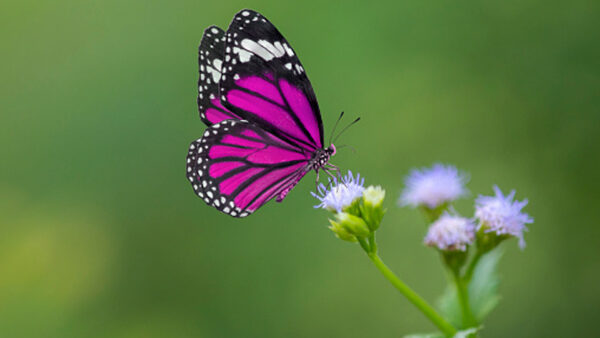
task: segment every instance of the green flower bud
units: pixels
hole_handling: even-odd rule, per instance
[[[492,250],[496,247],[503,241],[511,237],[510,235],[506,234],[499,235],[494,232],[489,232],[489,226],[484,222],[480,227],[476,234],[476,240],[477,246],[480,252],[484,253],[488,252]]]
[[[365,238],[370,235],[370,229],[362,218],[344,212],[340,212],[335,215],[336,221],[344,228],[350,233],[358,237]]]
[[[455,272],[459,272],[461,268],[465,263],[468,256],[467,250],[463,251],[445,251],[439,250],[442,254],[445,263],[451,270]]]
[[[380,207],[382,204],[385,197],[385,190],[380,186],[368,186],[363,192],[363,196],[364,202],[366,205],[370,205],[376,207]]]
[[[329,229],[335,233],[336,237],[343,240],[351,242],[356,242],[357,240],[355,236],[349,232],[343,227],[338,223],[330,219],[329,218],[329,222],[330,224]]]
[[[433,208],[427,207],[429,206],[423,205],[419,206],[419,208],[424,214],[429,222],[433,223],[434,222],[446,211],[448,210],[449,204],[445,202]]]
[[[377,230],[380,224],[382,219],[385,212],[382,206],[385,195],[385,191],[379,186],[369,186],[363,193],[363,203],[361,209],[361,213],[363,218],[366,222],[370,230],[373,231]]]
[[[343,208],[342,211],[349,214],[359,217],[361,217],[361,201],[358,197],[349,205]]]

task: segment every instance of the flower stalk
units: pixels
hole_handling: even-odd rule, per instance
[[[390,283],[405,297],[416,307],[436,326],[448,337],[453,337],[458,331],[444,318],[426,301],[400,279],[381,259],[378,254],[374,234],[369,239],[369,244],[364,239],[358,239],[361,246],[375,266]]]
[[[468,281],[460,276],[460,270],[453,270],[452,273],[454,281],[457,291],[462,317],[462,327],[467,328],[477,326],[477,321],[474,316],[472,312],[469,299],[468,288]]]
[[[482,257],[483,256],[483,252],[481,250],[477,250],[473,256],[463,275],[462,279],[468,284],[471,280],[474,271],[479,261]]]

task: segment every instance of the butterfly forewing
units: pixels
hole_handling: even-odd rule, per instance
[[[311,85],[301,64],[292,48],[275,27],[259,13],[251,10],[241,10],[234,18],[227,32],[220,84],[220,97],[222,105],[244,119],[248,120],[286,141],[308,150],[314,150],[323,147],[322,122],[316,98]]]
[[[250,122],[242,120],[226,120],[213,125],[206,130],[202,138],[190,144],[187,160],[187,176],[196,194],[208,204],[234,217],[245,217],[282,192],[286,193],[288,187],[296,182],[310,170],[308,164],[311,154]]]
[[[200,117],[205,124],[209,126],[222,120],[239,118],[239,115],[233,113],[222,105],[219,98],[219,86],[224,57],[225,43],[225,32],[217,26],[210,26],[205,30],[199,47],[198,56],[199,67],[198,94],[197,100]]]

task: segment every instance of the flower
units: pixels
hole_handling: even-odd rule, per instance
[[[317,190],[318,194],[311,192],[314,197],[320,200],[321,204],[315,205],[315,208],[323,208],[340,212],[345,208],[351,205],[354,201],[362,196],[364,188],[364,178],[361,179],[358,173],[355,178],[349,170],[347,175],[341,178],[341,182],[336,178],[329,182],[332,188],[328,190],[326,186],[322,184],[319,185]]]
[[[528,204],[527,199],[520,201],[513,201],[515,193],[513,189],[508,196],[504,196],[501,190],[496,186],[494,186],[495,196],[479,196],[476,201],[475,212],[475,217],[479,219],[478,229],[484,228],[485,233],[494,232],[499,236],[505,235],[514,236],[519,239],[519,246],[524,249],[525,243],[523,236],[523,232],[528,230],[526,224],[532,223],[533,219],[527,214],[520,211]]]
[[[472,244],[475,238],[475,231],[476,227],[472,220],[456,215],[452,215],[445,211],[444,214],[436,221],[432,224],[424,240],[425,244],[432,247],[436,247],[441,250],[446,251],[466,251],[467,245]]]
[[[385,210],[383,207],[383,201],[385,197],[385,190],[380,186],[368,186],[363,192],[362,204],[360,207],[360,213],[362,217],[368,225],[370,230],[373,231],[377,230],[381,222],[385,212]]]
[[[330,224],[329,229],[334,232],[335,235],[340,239],[351,242],[356,242],[357,240],[356,236],[347,230],[340,224],[330,219],[329,218],[329,222]]]
[[[385,190],[380,186],[368,186],[363,192],[363,197],[365,204],[371,205],[374,206],[379,206],[382,204],[383,200],[385,197]]]
[[[338,225],[342,227],[345,231],[357,237],[364,238],[370,236],[370,230],[365,222],[362,218],[343,212],[338,212],[335,216],[336,221],[329,220],[332,227],[329,227],[341,238],[339,234],[336,230]]]
[[[431,168],[414,169],[405,180],[406,187],[403,191],[398,203],[402,206],[408,205],[415,207],[423,205],[431,209],[433,209],[443,204],[454,200],[465,195],[467,191],[464,186],[468,178],[465,174],[461,173],[454,166],[448,165],[436,164]]]

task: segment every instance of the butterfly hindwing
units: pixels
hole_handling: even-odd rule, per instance
[[[220,98],[223,106],[245,119],[282,138],[307,150],[315,150],[323,147],[323,129],[321,117],[315,94],[303,68],[291,46],[273,25],[259,13],[251,10],[243,10],[236,14],[226,33],[225,49],[220,82]]]
[[[276,196],[280,195],[285,196],[290,187],[310,170],[308,163],[312,154],[307,152],[264,130],[255,124],[244,120],[226,120],[208,127],[202,137],[190,145],[187,160],[187,176],[196,194],[208,204],[233,217],[245,217]]]
[[[225,32],[217,26],[210,26],[204,32],[198,51],[199,72],[198,87],[198,95],[197,100],[200,117],[204,123],[208,126],[226,119],[234,119],[239,117],[221,104],[219,97],[219,86],[225,47]]]

